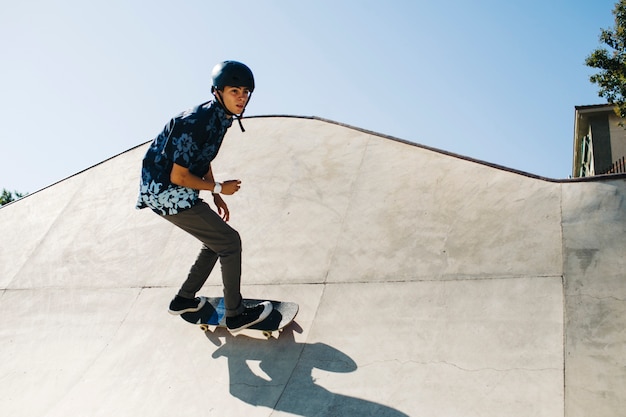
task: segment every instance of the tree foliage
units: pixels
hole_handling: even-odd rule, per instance
[[[3,189],[1,194],[0,195],[0,206],[4,205],[18,199],[23,197],[25,194],[20,193],[16,191],[11,192],[5,189]]]
[[[620,0],[616,3],[612,12],[615,19],[615,27],[601,30],[599,40],[609,48],[599,48],[593,51],[585,60],[586,65],[593,68],[601,70],[590,77],[590,81],[599,86],[598,96],[605,98],[611,104],[616,104],[616,113],[623,118],[626,118],[626,0]]]

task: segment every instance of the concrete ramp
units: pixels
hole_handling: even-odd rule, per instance
[[[545,180],[319,119],[283,117],[247,118],[245,134],[233,126],[213,167],[218,179],[242,179],[241,193],[228,198],[232,224],[243,238],[243,294],[247,297],[291,300],[301,304],[298,319],[275,340],[267,341],[254,332],[233,337],[222,329],[207,334],[167,312],[167,306],[197,254],[199,243],[151,212],[134,210],[144,144],[0,209],[0,408],[2,415],[27,417],[208,415],[213,416],[498,416],[618,416],[625,410],[626,375],[625,280],[626,185],[623,176],[585,182]],[[219,266],[201,293],[221,294]]]

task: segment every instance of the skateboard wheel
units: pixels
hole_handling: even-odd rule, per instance
[[[267,338],[265,339],[270,339],[272,336],[272,332],[270,331],[263,331],[263,335]]]
[[[200,328],[203,332],[207,332],[209,330],[209,326],[205,324],[201,324],[200,327]]]

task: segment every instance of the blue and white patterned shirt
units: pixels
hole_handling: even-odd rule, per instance
[[[189,169],[191,173],[202,178],[208,171],[212,160],[216,157],[227,130],[232,124],[232,119],[228,118],[223,108],[216,101],[210,101],[180,114],[171,120],[161,133],[154,139],[144,157],[142,171],[139,196],[136,207],[140,209],[148,207],[160,215],[171,215],[192,207],[198,201],[200,191],[171,183],[170,178],[171,170],[174,163]]]

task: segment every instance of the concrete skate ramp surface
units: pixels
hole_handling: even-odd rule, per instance
[[[301,307],[295,323],[269,342],[253,332],[233,337],[221,329],[209,334],[167,313],[168,303],[181,284],[201,245],[148,210],[134,210],[144,144],[1,209],[0,289],[0,409],[5,416],[316,416],[623,416],[626,388],[625,277],[625,182],[623,176],[584,182],[545,180],[319,119],[284,117],[247,118],[245,134],[231,128],[213,168],[218,179],[242,179],[241,193],[226,198],[231,210],[231,222],[243,238],[243,295],[249,297],[296,301]],[[201,293],[205,295],[221,295],[219,265]]]

